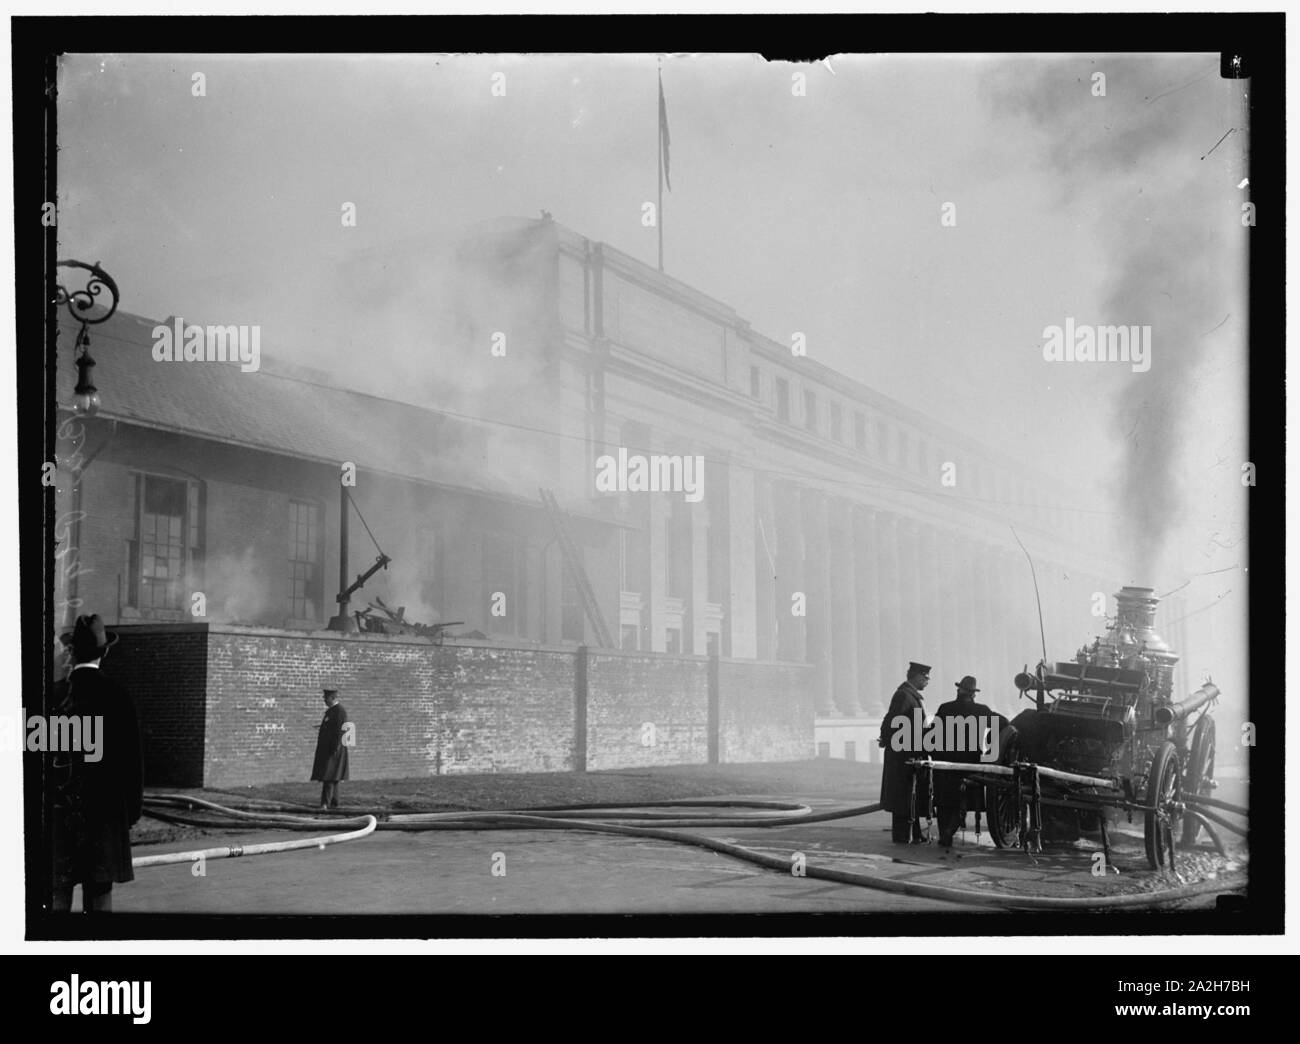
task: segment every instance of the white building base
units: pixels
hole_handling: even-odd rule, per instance
[[[815,719],[815,748],[817,757],[864,762],[878,762],[882,761],[883,751],[877,745],[882,718],[878,717],[866,718],[828,718]]]

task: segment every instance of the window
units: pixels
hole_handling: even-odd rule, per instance
[[[719,655],[720,645],[718,632],[711,631],[706,633],[706,656],[713,657]]]
[[[837,402],[830,405],[830,438],[836,442],[843,442],[842,421],[842,408]]]
[[[808,431],[816,432],[818,427],[817,420],[817,404],[815,394],[810,390],[805,390],[804,395],[804,402],[805,426]]]
[[[482,550],[482,575],[485,595],[487,630],[497,633],[521,636],[525,635],[525,544],[522,539],[509,534],[484,530]]]
[[[624,623],[621,627],[621,648],[626,651],[637,651],[639,646],[639,627]]]
[[[756,399],[760,398],[760,372],[757,366],[750,366],[750,396]]]
[[[825,758],[829,759],[830,755],[830,742],[817,742],[817,754],[818,758]]]
[[[907,433],[900,431],[899,434],[897,454],[897,462],[903,466],[907,466],[909,445],[909,438]]]
[[[844,746],[844,758],[849,761],[856,761],[856,741],[845,741]]]
[[[676,654],[681,652],[681,630],[678,628],[667,628],[665,636],[665,652]]]
[[[142,474],[135,474],[135,538],[128,542],[129,605],[144,609],[181,610],[184,606],[191,586],[198,586],[198,570],[201,564],[201,494],[199,483]]]
[[[312,502],[291,500],[289,507],[289,568],[290,594],[289,617],[300,620],[318,620],[321,600],[320,535],[319,506]]]
[[[860,412],[855,412],[854,421],[854,439],[855,447],[860,451],[865,451],[867,438],[866,433],[866,419],[864,414]]]
[[[888,428],[885,421],[881,420],[877,422],[877,452],[882,459],[887,458],[889,441],[888,436]]]
[[[775,381],[776,397],[776,409],[778,420],[788,421],[790,417],[789,383],[785,378],[777,377]]]
[[[585,613],[577,587],[570,569],[562,563],[561,572],[561,640],[580,642],[585,641]]]

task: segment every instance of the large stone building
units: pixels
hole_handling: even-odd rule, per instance
[[[813,702],[820,717],[849,719],[878,714],[912,658],[934,665],[934,691],[946,699],[958,677],[976,674],[987,701],[1013,711],[1012,674],[1043,655],[1033,583],[1012,525],[1036,562],[1048,657],[1065,659],[1102,627],[1096,593],[1107,598],[1125,581],[1093,516],[1076,510],[1092,495],[1024,465],[751,329],[733,309],[611,248],[546,220],[498,222],[475,230],[457,256],[455,337],[433,349],[429,380],[380,397],[340,378],[309,374],[280,362],[270,343],[256,372],[231,362],[154,360],[154,328],[175,320],[119,314],[91,331],[102,408],[93,418],[71,414],[73,326],[60,331],[59,597],[65,618],[83,607],[120,624],[195,621],[196,593],[208,622],[319,631],[337,609],[341,472],[354,465],[357,484],[348,490],[373,536],[351,515],[349,580],[385,552],[393,562],[354,597],[354,606],[377,593],[418,620],[454,620],[493,639],[563,646],[599,645],[538,490],[555,491],[612,640],[626,651],[809,663]],[[618,453],[703,458],[703,494],[599,490],[597,474]],[[367,365],[389,368],[383,349]],[[68,468],[89,460],[76,484]]]

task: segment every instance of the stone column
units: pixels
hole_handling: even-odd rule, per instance
[[[929,523],[919,523],[918,528],[918,571],[920,579],[919,596],[922,630],[927,646],[927,661],[934,665],[935,690],[946,696],[949,687],[955,680],[952,675],[957,668],[943,625],[944,609],[941,580],[942,574],[939,535]]]
[[[935,540],[938,554],[940,582],[937,594],[939,600],[942,643],[954,684],[966,673],[973,672],[970,652],[965,643],[963,631],[969,627],[967,617],[973,593],[963,581],[959,567],[955,533],[946,529],[935,529]]]
[[[758,513],[756,501],[760,476],[747,467],[733,465],[725,468],[729,492],[728,500],[729,514],[728,524],[730,604],[724,607],[731,638],[731,655],[736,658],[751,659],[760,657],[760,632],[766,622],[762,620],[765,607],[770,614],[771,596],[771,569],[765,570],[768,580],[766,586],[758,584],[767,563],[755,522]]]
[[[928,642],[922,619],[920,594],[921,588],[920,573],[919,528],[916,521],[902,516],[898,526],[898,590],[901,601],[900,630],[900,647],[901,661],[895,669],[902,671],[911,660],[933,664],[933,648]]]
[[[647,602],[645,614],[649,630],[648,641],[641,646],[651,651],[662,652],[666,649],[665,631],[664,602],[667,592],[667,582],[665,568],[667,551],[665,526],[668,515],[666,502],[663,494],[640,493],[634,495],[646,497],[648,502],[648,541],[650,569],[645,597]]]
[[[777,569],[775,615],[777,640],[777,658],[784,661],[802,662],[806,656],[805,618],[792,615],[792,596],[796,591],[803,592],[803,543],[797,487],[791,483],[780,481],[773,483],[772,491],[775,527],[775,549]]]
[[[993,649],[1013,675],[1020,670],[1031,653],[1022,647],[1020,622],[1016,617],[1015,607],[1019,604],[1013,593],[1015,578],[1014,563],[1009,553],[1002,547],[992,546],[986,559],[991,591],[996,592],[996,610]]]
[[[897,685],[903,680],[908,659],[903,650],[903,600],[900,588],[901,574],[898,549],[900,524],[897,516],[889,512],[881,511],[874,514],[872,527],[874,536],[877,582],[876,586],[880,636],[880,655],[876,681],[879,697],[886,707]]]
[[[1043,656],[1033,579],[1025,554],[1018,546],[1003,550],[1002,555],[1008,590],[1011,594],[1011,608],[1012,618],[1009,629],[1012,637],[1012,658],[1018,671],[1028,662],[1031,671]]]
[[[804,544],[804,589],[807,599],[806,660],[814,666],[815,712],[820,716],[828,716],[834,713],[831,672],[831,633],[832,629],[830,543],[826,495],[813,490],[803,489],[800,498],[803,520]]]
[[[850,503],[841,499],[832,499],[829,506],[831,603],[831,655],[834,704],[841,714],[852,717],[861,713],[858,701],[858,681],[859,673],[858,654],[860,625],[857,617],[855,553]]]
[[[875,527],[876,511],[859,506],[851,509],[850,517],[854,559],[856,614],[858,641],[858,689],[857,704],[865,714],[883,713],[887,706],[881,687],[881,622],[880,599],[881,575],[877,554]]]
[[[969,585],[972,597],[963,607],[963,612],[968,612],[967,622],[969,626],[972,671],[980,682],[981,689],[987,687],[990,699],[1005,691],[1003,687],[1014,673],[1008,674],[1000,649],[1000,634],[995,638],[998,626],[995,620],[994,596],[996,579],[989,567],[989,551],[981,541],[963,540],[960,548],[966,563],[962,570],[963,582]]]
[[[703,655],[707,648],[705,621],[705,607],[708,601],[708,526],[710,522],[710,514],[714,509],[709,499],[706,486],[706,497],[702,502],[684,504],[690,528],[690,552],[692,566],[687,594],[687,618],[684,629],[691,631],[691,645],[686,647],[687,634],[683,634],[683,646],[695,654]]]

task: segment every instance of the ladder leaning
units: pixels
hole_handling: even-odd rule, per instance
[[[591,585],[578,549],[568,530],[564,513],[559,506],[553,492],[545,488],[539,488],[541,499],[552,521],[565,565],[578,592],[585,615],[591,623],[599,648],[614,648],[610,633]]]

